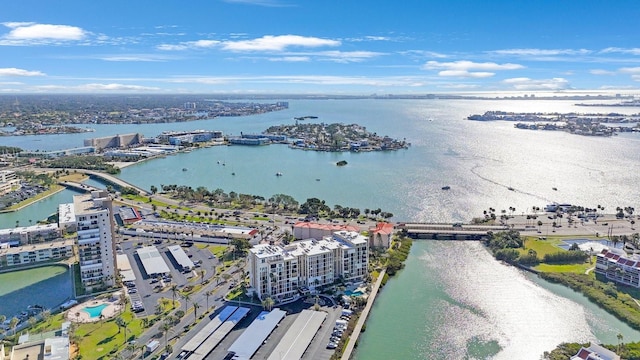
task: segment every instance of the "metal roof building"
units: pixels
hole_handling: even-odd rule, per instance
[[[315,336],[317,332],[327,316],[326,312],[316,311],[305,309],[298,316],[269,357],[268,360],[297,360],[301,359],[306,350]]]
[[[195,266],[193,262],[179,245],[174,245],[166,247],[170,253],[178,264],[180,265],[183,270],[189,270],[194,268]]]
[[[271,312],[263,311],[245,330],[229,348],[229,351],[232,351],[236,353],[234,360],[246,360],[251,358],[266,339],[285,316],[286,312],[275,307]]]
[[[182,348],[183,351],[193,352],[223,323],[230,317],[232,313],[236,311],[239,308],[236,306],[226,306],[202,329],[191,338]]]
[[[136,250],[136,253],[139,257],[147,274],[147,275],[151,276],[159,274],[163,274],[171,272],[169,268],[155,246],[147,246]]]
[[[188,359],[193,360],[203,360],[231,331],[243,318],[249,314],[250,308],[240,307],[216,330],[202,343]]]

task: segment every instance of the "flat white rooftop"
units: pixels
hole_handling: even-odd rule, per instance
[[[148,246],[135,250],[139,257],[147,274],[147,275],[151,276],[159,274],[169,273],[170,270],[166,263],[160,254],[155,246]]]
[[[191,269],[195,266],[193,262],[179,245],[173,245],[166,247],[175,260],[182,268]]]

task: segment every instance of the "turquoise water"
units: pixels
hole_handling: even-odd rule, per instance
[[[84,307],[83,310],[89,314],[90,318],[96,318],[100,316],[102,312],[102,310],[108,306],[108,304],[104,304],[104,303],[99,305],[90,307],[91,306]]]
[[[345,295],[350,296],[360,296],[364,294],[362,291],[354,291],[346,290],[344,291]]]
[[[553,202],[565,202],[594,208],[598,205],[611,209],[640,204],[637,172],[632,171],[640,161],[640,134],[623,134],[610,138],[577,136],[561,132],[516,130],[511,122],[478,122],[463,120],[466,116],[491,110],[542,112],[611,112],[612,108],[576,107],[574,101],[514,100],[333,100],[323,101],[291,100],[287,111],[235,118],[231,117],[183,123],[136,125],[95,125],[96,133],[3,138],[3,145],[45,150],[82,146],[83,138],[138,132],[152,137],[164,130],[210,129],[232,134],[259,132],[274,124],[293,123],[293,116],[316,115],[319,122],[357,123],[378,134],[406,140],[412,144],[408,150],[364,153],[330,153],[292,150],[280,145],[257,147],[229,146],[207,148],[138,164],[124,169],[119,177],[148,190],[151,185],[174,184],[259,195],[266,198],[279,193],[291,195],[301,203],[311,196],[326,200],[327,204],[382,210],[393,213],[396,221],[465,222],[492,206],[498,211],[514,207],[518,213]],[[640,341],[640,335],[571,290],[549,284],[496,262],[478,243],[416,242],[404,271],[390,281],[380,295],[358,347],[356,359],[537,359],[563,341],[598,341],[617,344],[616,334],[623,333],[625,341]],[[0,215],[0,225],[11,227],[37,219],[36,214],[21,212],[10,216]],[[56,211],[58,205],[41,203],[34,207],[48,214]],[[616,107],[615,112],[634,113],[637,109]],[[348,166],[335,167],[338,160],[347,160]],[[217,165],[218,160],[226,162],[226,166]]]

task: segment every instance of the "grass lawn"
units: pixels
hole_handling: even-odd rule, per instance
[[[119,329],[114,318],[105,321],[78,325],[75,334],[79,342],[79,352],[83,359],[99,359],[111,357],[117,351],[123,349],[128,341],[138,338],[143,331],[141,320],[136,318],[131,311],[126,311],[119,316],[128,324],[126,333],[127,339],[125,339],[125,333],[124,328]]]
[[[561,273],[571,273],[584,274],[586,270],[594,266],[595,264],[584,263],[582,264],[546,264],[542,263],[534,267],[534,269],[542,272]]]
[[[90,177],[89,176],[83,173],[71,173],[68,175],[60,176],[57,181],[66,181],[77,182],[81,182],[88,179]]]
[[[557,238],[549,238],[546,240],[541,240],[535,237],[525,237],[525,245],[526,249],[519,249],[521,254],[526,254],[530,250],[535,250],[539,258],[543,258],[547,254],[560,252],[565,250],[557,246],[561,243],[561,240]]]

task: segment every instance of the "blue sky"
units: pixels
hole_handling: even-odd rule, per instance
[[[0,3],[0,93],[266,93],[393,94],[456,93],[476,91],[633,91],[640,88],[640,5],[637,0],[601,1],[538,0],[522,1],[402,0],[344,1],[249,0],[167,1],[5,0]]]

